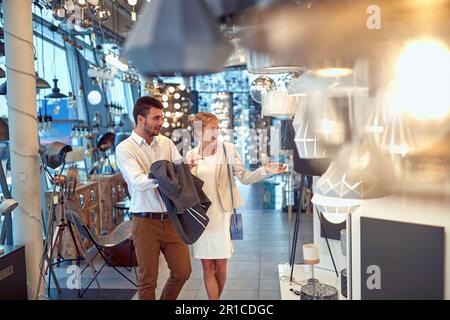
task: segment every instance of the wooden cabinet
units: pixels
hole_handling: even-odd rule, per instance
[[[113,174],[102,174],[96,176],[96,181],[98,182],[100,195],[100,201],[99,205],[100,211],[100,229],[102,233],[108,233],[112,230],[114,226],[113,214],[114,206],[117,202],[123,201],[126,197],[126,186],[125,182],[121,173],[117,173]],[[123,220],[123,215],[119,215],[116,219],[116,225],[121,223]]]
[[[98,183],[95,181],[89,181],[77,187],[73,195],[65,201],[71,201],[76,210],[88,226],[91,232],[96,235],[100,235],[100,221],[99,194]],[[60,257],[64,259],[77,259],[77,254],[76,249],[69,229],[66,225],[62,230],[59,243],[57,243],[56,250],[53,257]],[[52,192],[46,192],[46,200],[47,216],[51,209],[52,203],[58,203],[57,198],[52,200]],[[61,212],[61,200],[56,206],[55,213],[56,225],[60,225],[62,221],[64,222]],[[92,242],[84,240],[83,245],[86,249],[92,247]]]

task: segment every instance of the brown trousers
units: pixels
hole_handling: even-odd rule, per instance
[[[148,218],[143,218],[134,216],[132,220],[133,226],[133,235],[136,254],[139,267],[139,277],[138,296],[140,300],[155,300],[155,290],[157,286],[159,260],[160,252],[163,253],[170,270],[170,276],[167,281],[160,297],[161,300],[176,300],[184,284],[188,279],[191,273],[190,253],[188,247],[180,238],[170,220],[159,221]]]

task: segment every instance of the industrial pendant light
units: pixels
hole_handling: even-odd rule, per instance
[[[146,5],[141,18],[135,25],[125,45],[124,56],[143,74],[147,76],[160,75],[165,76],[182,75],[187,76],[191,75],[213,73],[222,70],[224,63],[233,50],[232,46],[220,31],[218,24],[203,0],[153,0]]]
[[[36,71],[35,75],[36,79],[36,88],[39,89],[47,89],[51,88],[50,84],[44,79],[40,77],[37,71]]]
[[[64,94],[61,93],[59,88],[58,87],[57,82],[58,84],[58,79],[54,78],[53,81],[54,84],[52,89],[52,93],[49,94],[45,96],[45,98],[50,99],[60,99],[67,98],[68,96]]]

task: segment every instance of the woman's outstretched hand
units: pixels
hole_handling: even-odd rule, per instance
[[[286,168],[286,167],[284,164],[280,163],[269,163],[265,165],[264,164],[264,169],[270,174],[279,174],[285,172]]]

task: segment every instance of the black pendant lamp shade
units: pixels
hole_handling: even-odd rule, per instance
[[[60,93],[60,89],[59,89],[57,84],[58,80],[59,79],[55,79],[57,78],[53,79],[54,85],[52,89],[52,93],[49,94],[45,96],[46,98],[53,99],[58,99],[67,98],[67,95]]]
[[[2,68],[0,68],[0,78],[5,78],[6,76],[5,70]]]
[[[51,88],[50,84],[44,79],[39,76],[38,72],[37,71],[35,75],[36,79],[36,88],[39,89],[47,89]]]
[[[51,88],[50,84],[44,79],[39,76],[38,72],[37,71],[35,76],[36,80],[36,89],[47,89]],[[6,95],[7,93],[7,83],[6,81],[0,85],[0,95]],[[1,69],[0,72],[0,79],[1,77],[1,71],[5,72]]]
[[[147,76],[157,75],[166,76],[181,75],[186,76],[213,73],[222,70],[224,63],[233,50],[232,46],[220,31],[218,23],[203,0],[153,0],[147,4],[141,17],[132,31],[125,45],[124,55],[134,67]]]

